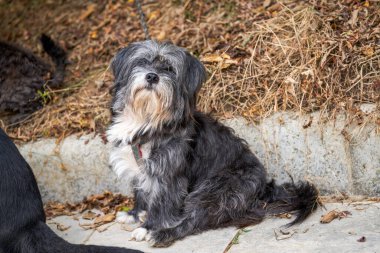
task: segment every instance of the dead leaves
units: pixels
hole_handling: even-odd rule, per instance
[[[95,10],[97,5],[93,3],[92,3],[88,5],[86,10],[82,12],[82,13],[79,18],[82,22],[83,21],[89,17]]]
[[[373,1],[237,1],[232,4],[217,4],[218,1],[186,1],[184,6],[174,1],[151,1],[143,6],[152,37],[161,40],[169,40],[201,56],[208,70],[214,73],[201,90],[198,108],[220,117],[231,117],[241,115],[252,121],[257,121],[277,111],[291,109],[304,112],[335,110],[339,104],[347,104],[339,110],[350,110],[349,101],[366,101],[370,103],[378,101],[380,85],[377,80],[379,75],[379,25],[378,5]],[[91,77],[93,70],[108,65],[117,49],[133,41],[143,40],[144,35],[132,0],[124,1],[99,1],[91,4],[79,1],[50,6],[42,3],[39,9],[30,9],[18,4],[10,8],[0,9],[4,22],[4,27],[0,32],[3,38],[11,38],[34,47],[39,43],[27,43],[31,35],[26,36],[20,28],[28,27],[28,33],[37,36],[46,23],[53,24],[52,36],[65,42],[70,50],[71,65],[66,78],[67,87],[76,86],[64,92],[53,94],[54,103],[50,103],[19,128],[9,128],[8,132],[12,137],[25,141],[42,137],[58,137],[66,130],[66,134],[102,132],[109,123],[109,96],[106,90],[112,82],[93,84],[99,77]],[[19,17],[16,7],[27,17],[33,15],[33,19]],[[239,54],[232,52],[240,48],[248,53]],[[13,25],[15,20],[22,23],[17,27]],[[313,75],[304,75],[309,69]],[[90,77],[91,81],[83,80]]]
[[[115,213],[123,208],[125,209],[129,208],[133,205],[133,201],[131,198],[124,196],[120,194],[115,194],[107,191],[101,194],[92,195],[86,198],[81,202],[73,204],[71,203],[64,203],[50,202],[45,205],[45,211],[47,218],[51,218],[56,217],[62,215],[73,215],[79,213],[83,213],[82,218],[88,220],[92,220],[99,216],[99,215],[90,210],[94,209],[98,210],[106,215]],[[106,222],[111,219],[112,216],[108,216],[102,220]]]
[[[84,219],[87,220],[92,220],[99,216],[99,214],[97,214],[94,212],[90,210],[86,212],[82,215],[83,220]]]
[[[346,218],[352,215],[352,213],[348,211],[345,211],[333,210],[329,212],[321,217],[320,222],[324,224],[329,223],[335,219],[340,218],[338,219]]]
[[[228,54],[224,53],[220,54],[212,54],[201,57],[201,61],[205,63],[217,63],[218,65],[221,69],[225,69],[234,64],[235,65],[239,64],[238,63],[238,61],[236,60],[231,59],[231,58]]]
[[[98,224],[103,224],[111,222],[115,220],[116,216],[114,213],[110,213],[102,216],[97,217],[94,221],[94,224],[100,225]]]
[[[74,216],[74,220],[81,218],[86,221],[79,224],[83,229],[100,229],[99,227],[103,225],[114,221],[116,217],[116,213],[121,210],[125,211],[131,209],[133,205],[133,200],[120,194],[114,194],[108,191],[101,194],[92,195],[86,198],[81,202],[73,204],[69,203],[61,203],[51,202],[45,205],[45,212],[48,219],[63,215]],[[62,231],[63,231],[69,228],[62,226],[60,227],[57,222],[57,228]]]
[[[370,46],[367,46],[362,49],[362,53],[366,56],[371,57],[375,54],[375,50],[374,47]]]
[[[88,223],[80,223],[79,226],[86,230],[93,229],[97,229],[97,231],[99,227],[103,225],[114,221],[116,217],[115,213],[110,213],[103,215],[97,214],[95,219],[92,219],[92,222]],[[82,218],[84,218],[83,215]]]

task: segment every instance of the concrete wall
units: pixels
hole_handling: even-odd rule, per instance
[[[233,128],[239,136],[247,140],[252,150],[268,169],[269,174],[274,177],[280,182],[289,181],[288,173],[292,175],[295,180],[309,180],[317,185],[323,194],[330,193],[344,192],[350,194],[373,195],[380,195],[380,134],[376,132],[379,126],[368,124],[364,126],[345,126],[346,119],[342,118],[324,123],[318,120],[319,113],[299,117],[293,113],[280,113],[266,119],[259,125],[249,125],[244,119],[238,118],[226,120],[225,124]],[[108,166],[108,156],[107,147],[98,136],[89,135],[78,138],[74,136],[67,137],[58,146],[55,139],[46,139],[31,143],[25,144],[19,147],[21,152],[30,164],[34,171],[44,200],[77,201],[88,195],[108,190],[131,194],[131,190],[126,182],[118,180]]]

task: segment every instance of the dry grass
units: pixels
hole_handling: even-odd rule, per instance
[[[209,71],[209,79],[200,92],[199,108],[223,118],[241,115],[251,121],[258,121],[278,111],[289,110],[307,113],[319,110],[332,119],[339,112],[347,113],[349,122],[376,122],[380,127],[380,1],[366,1],[271,1],[271,5],[263,6],[262,1],[158,1],[143,1],[152,37],[161,40],[171,40],[176,44],[187,48],[202,59]],[[51,92],[52,101],[20,126],[7,126],[7,131],[15,138],[27,140],[44,136],[60,137],[74,133],[103,132],[109,120],[108,104],[110,99],[108,91],[113,79],[106,69],[116,49],[132,41],[143,40],[143,35],[132,2],[105,2],[95,5],[73,2],[58,5],[50,3],[38,3],[26,10],[14,3],[6,16],[8,26],[0,34],[4,39],[21,41],[34,48],[36,52],[42,52],[36,45],[36,39],[41,29],[63,42],[71,53],[72,66],[70,67],[65,90]],[[377,103],[377,110],[367,115],[359,109],[360,103]],[[28,15],[35,15],[34,19],[23,19]],[[47,16],[39,16],[38,12],[45,12]],[[4,12],[4,5],[0,12]]]

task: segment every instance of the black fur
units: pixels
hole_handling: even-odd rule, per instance
[[[45,216],[42,202],[35,178],[31,169],[7,135],[0,128],[0,253],[137,253],[141,251],[111,247],[75,245],[67,242],[56,235],[45,223]]]
[[[67,53],[49,37],[43,34],[40,39],[42,45],[47,54],[49,55],[55,64],[55,71],[53,71],[51,66],[46,62],[32,53],[31,51],[9,43],[0,41],[0,114],[18,114],[22,116],[18,117],[16,115],[12,121],[15,121],[23,116],[35,111],[43,105],[43,102],[38,95],[38,91],[44,92],[47,87],[53,88],[57,88],[63,83],[67,61]],[[48,75],[54,73],[50,79]]]
[[[164,246],[188,235],[206,230],[233,225],[240,227],[261,222],[266,215],[279,214],[285,212],[296,212],[297,216],[289,225],[303,221],[317,206],[318,192],[312,184],[305,182],[278,185],[268,180],[266,170],[249,148],[246,142],[235,135],[233,130],[223,125],[208,115],[197,111],[195,105],[197,93],[205,79],[205,70],[201,63],[183,49],[167,43],[162,44],[152,41],[139,42],[118,52],[112,65],[116,83],[113,102],[114,120],[108,132],[110,142],[117,143],[111,152],[111,163],[118,174],[129,173],[130,168],[125,167],[123,159],[128,159],[123,153],[129,143],[139,139],[141,145],[149,145],[150,150],[146,157],[138,161],[139,169],[134,179],[136,204],[134,209],[129,214],[134,216],[136,220],[142,211],[147,211],[146,221],[141,225],[151,233],[147,237],[154,246]],[[168,118],[162,118],[161,125],[151,120],[156,116],[135,114],[139,108],[135,108],[134,102],[135,96],[134,90],[147,88],[143,75],[148,72],[156,72],[163,81],[151,91],[144,91],[152,97],[172,98],[170,105],[157,103],[172,116]],[[155,67],[154,61],[158,57],[164,62],[168,61],[176,71],[167,81],[168,74]],[[145,122],[136,121],[135,117],[145,117]],[[152,100],[148,98],[141,105],[149,104]]]

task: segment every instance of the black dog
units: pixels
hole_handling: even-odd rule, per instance
[[[55,70],[46,62],[28,50],[6,42],[0,42],[0,114],[19,114],[13,117],[12,122],[42,107],[43,101],[37,92],[44,93],[47,87],[53,88],[57,88],[63,83],[67,61],[67,55],[65,51],[48,36],[42,35],[40,40],[44,50],[51,58],[55,64]]]
[[[111,64],[115,78],[114,97],[112,104],[113,122],[108,131],[108,138],[113,144],[110,156],[110,162],[115,172],[120,176],[125,176],[134,183],[136,203],[134,210],[130,211],[128,216],[119,216],[119,221],[137,221],[146,212],[144,223],[131,234],[137,241],[145,239],[155,246],[165,246],[180,238],[209,229],[230,226],[244,226],[260,222],[267,215],[293,211],[297,213],[296,219],[289,225],[303,221],[317,206],[318,193],[314,186],[306,182],[277,185],[267,179],[266,170],[249,148],[246,142],[235,135],[232,130],[208,116],[196,110],[196,102],[197,94],[206,78],[204,66],[184,49],[168,43],[161,44],[154,41],[147,41],[132,44],[118,52]]]
[[[137,253],[141,251],[111,247],[76,245],[70,244],[59,237],[45,224],[45,216],[42,202],[39,190],[34,176],[30,167],[21,155],[16,147],[0,127],[0,253]]]

